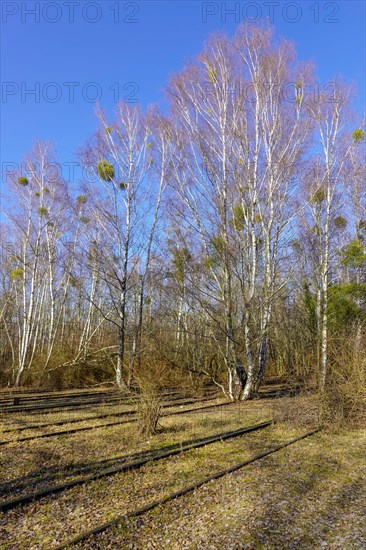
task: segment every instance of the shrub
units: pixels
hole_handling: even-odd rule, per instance
[[[138,394],[134,399],[136,403],[138,421],[138,426],[140,434],[146,436],[150,436],[157,433],[159,420],[162,415],[163,396],[162,391],[166,384],[169,384],[169,374],[167,369],[162,365],[158,363],[150,363],[147,361],[140,368],[138,373],[130,374],[129,387],[133,378],[133,383],[137,385]]]
[[[141,434],[148,436],[155,434],[157,432],[158,422],[161,416],[162,406],[162,398],[157,388],[150,384],[143,384],[139,383],[140,390],[140,394],[137,406],[137,412],[139,429]]]
[[[364,357],[366,352],[365,343],[361,341],[361,330],[355,338],[350,338],[348,333],[342,340],[342,347],[336,346],[331,350],[331,363],[328,371],[328,375],[325,388],[322,397],[322,421],[324,425],[335,427],[350,427],[364,424],[366,419],[366,386],[365,382],[366,366]]]

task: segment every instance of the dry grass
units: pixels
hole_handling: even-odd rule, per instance
[[[286,398],[274,400],[272,408],[273,412],[273,417],[275,421],[280,423],[287,428],[291,427],[307,429],[305,428],[317,427],[321,425],[320,401],[318,396],[314,394],[301,394],[293,398]]]
[[[14,509],[3,516],[4,542],[12,542],[11,550],[20,550],[26,546],[31,549],[52,548],[53,542],[71,538],[81,531],[109,520],[117,515],[136,508],[181,488],[197,479],[208,476],[212,471],[223,469],[241,460],[248,458],[263,448],[269,447],[286,439],[285,434],[269,430],[264,430],[230,441],[220,442],[203,448],[194,450],[153,463],[149,463],[138,471],[117,474],[64,492],[55,498],[50,497],[29,505],[24,510]]]
[[[101,428],[89,431],[20,443],[12,443],[0,448],[0,466],[2,481],[10,481],[25,476],[31,482],[36,479],[37,485],[41,483],[47,485],[51,479],[62,479],[66,470],[92,462],[114,457],[133,452],[138,452],[160,447],[188,439],[192,439],[262,421],[268,418],[268,407],[256,406],[252,411],[251,404],[233,404],[217,409],[202,410],[181,415],[163,417],[160,421],[160,425],[158,433],[152,437],[142,436],[138,424],[130,423]],[[172,411],[183,410],[188,407],[179,406],[171,409]],[[213,399],[212,403],[221,402]],[[26,430],[22,435],[30,433]],[[71,472],[67,473],[69,480]],[[76,427],[72,423],[71,428]]]
[[[154,549],[185,550],[252,549],[283,550],[310,550],[326,548],[334,550],[363,550],[366,546],[365,508],[366,504],[365,431],[356,430],[349,433],[329,434],[323,432],[270,456],[220,480],[207,484],[194,492],[161,506],[140,518],[130,519],[77,546],[85,550],[102,550],[120,548],[128,548],[136,550]]]
[[[177,442],[222,432],[274,418],[278,421],[273,427],[145,465],[141,470],[113,475],[41,500],[1,515],[0,550],[48,550],[79,533],[161,497],[217,471],[244,460],[263,450],[307,431],[318,422],[316,397],[304,396],[276,399],[263,399],[180,415],[160,418],[156,436],[142,435],[138,425],[133,423],[20,444],[13,444],[0,448],[0,466],[3,484],[3,499],[9,498],[6,487],[16,495],[76,477],[76,467],[129,453],[155,449]],[[135,548],[177,549],[266,548],[322,548],[326,542],[329,548],[358,549],[363,535],[360,521],[363,456],[366,434],[356,430],[351,434],[328,435],[322,433],[269,457],[219,481],[206,485],[192,494],[165,505],[138,519],[129,521],[79,546],[85,550]],[[347,522],[342,521],[341,514],[345,514]]]

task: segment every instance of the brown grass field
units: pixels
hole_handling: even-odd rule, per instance
[[[1,497],[2,502],[64,481],[76,480],[84,467],[90,472],[98,471],[98,461],[166,446],[191,439],[204,437],[269,420],[276,420],[273,426],[232,439],[225,440],[144,465],[140,469],[119,473],[83,484],[2,513],[0,517],[0,550],[52,549],[80,534],[255,455],[307,432],[318,425],[318,408],[315,396],[302,395],[295,397],[267,398],[160,418],[157,435],[142,436],[135,422],[22,442],[12,442],[0,447]],[[123,519],[115,525],[73,547],[86,549],[267,549],[316,549],[320,548],[361,549],[366,548],[366,477],[365,473],[366,434],[364,429],[355,427],[350,430],[324,430],[174,500],[168,502],[137,518]],[[127,410],[131,405],[117,403],[111,406],[96,405],[86,410],[31,415],[1,413],[0,422],[0,441],[101,423],[110,419],[92,419],[56,427],[30,428],[19,433],[4,431],[14,426],[74,419]],[[223,402],[219,396],[211,401],[172,407],[164,413]]]

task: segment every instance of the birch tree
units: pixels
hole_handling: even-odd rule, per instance
[[[186,223],[194,227],[203,255],[209,260],[213,247],[216,251],[216,262],[206,263],[211,276],[207,280],[212,288],[205,288],[212,300],[220,302],[224,309],[224,322],[221,328],[225,338],[225,346],[219,348],[228,376],[228,394],[233,398],[233,377],[238,360],[235,345],[232,290],[232,275],[230,267],[229,234],[232,157],[234,130],[239,112],[239,107],[232,92],[235,87],[235,76],[232,45],[225,37],[217,37],[211,41],[197,63],[191,65],[172,79],[169,91],[176,123],[171,160],[175,190],[180,199],[180,217]],[[202,304],[208,304],[207,300],[201,300]]]
[[[349,90],[342,86],[337,84],[332,91],[331,95],[323,93],[316,97],[309,106],[309,112],[315,124],[315,141],[320,151],[313,157],[311,175],[309,209],[314,223],[313,228],[315,235],[318,265],[317,274],[317,309],[319,353],[319,387],[323,391],[326,381],[328,357],[328,316],[329,286],[331,282],[331,275],[330,271],[334,258],[335,251],[332,244],[336,227],[336,220],[341,205],[342,191],[341,187],[344,181],[344,171],[347,159],[350,153],[350,144],[346,141],[345,136],[349,119]]]
[[[296,213],[293,195],[296,187],[303,154],[308,144],[310,124],[306,115],[306,101],[305,90],[311,78],[311,69],[307,66],[296,63],[293,47],[284,41],[274,44],[271,27],[259,28],[244,24],[239,30],[235,40],[235,44],[240,56],[242,71],[243,102],[244,106],[237,143],[238,168],[236,172],[240,201],[237,206],[242,226],[243,270],[241,280],[244,306],[243,313],[243,323],[248,370],[247,382],[243,394],[244,399],[248,398],[254,389],[258,387],[263,377],[267,358],[268,336],[273,304],[284,281],[281,276],[282,253],[286,250]],[[254,339],[253,328],[256,324],[257,344]]]
[[[97,181],[84,183],[83,190],[88,199],[86,210],[100,231],[101,237],[98,247],[98,262],[99,276],[108,290],[111,311],[102,310],[105,318],[116,326],[118,337],[117,360],[115,367],[117,387],[130,383],[137,355],[141,332],[146,279],[153,249],[153,243],[159,215],[162,194],[165,183],[166,159],[164,135],[157,130],[155,141],[151,131],[152,117],[142,115],[138,108],[119,104],[116,120],[109,125],[103,113],[99,113],[100,129],[84,153],[84,159],[87,168]],[[132,337],[132,349],[128,350],[126,346],[128,307],[128,298],[133,286],[133,279],[137,272],[139,281],[137,318]],[[130,362],[125,355],[130,351]],[[128,363],[132,371],[128,375]],[[155,170],[154,161],[159,166]],[[136,271],[140,265],[140,273]]]
[[[238,357],[238,329],[242,330],[248,376],[240,397],[247,399],[261,382],[265,368],[271,311],[278,281],[279,251],[285,240],[295,214],[290,205],[297,167],[307,143],[310,124],[306,116],[304,90],[309,78],[309,68],[295,64],[290,44],[273,45],[271,41],[271,29],[243,25],[232,42],[220,36],[212,40],[195,66],[191,65],[172,80],[170,90],[174,114],[178,121],[173,157],[175,189],[186,209],[181,211],[188,223],[194,225],[204,253],[210,259],[210,252],[215,248],[215,262],[208,263],[221,302],[224,306],[226,347],[222,354],[227,369],[229,394],[233,397],[232,382],[240,372]],[[236,309],[233,297],[233,278],[237,278],[243,302]]]
[[[65,211],[67,203],[67,192],[66,185],[59,173],[59,166],[55,159],[50,145],[38,143],[23,165],[25,174],[12,174],[12,189],[17,201],[13,208],[8,210],[7,216],[14,229],[11,279],[12,283],[12,290],[16,306],[16,316],[17,336],[13,346],[16,350],[17,363],[15,385],[18,386],[25,369],[29,369],[37,352],[43,355],[43,370],[47,368],[55,346],[57,330],[57,302],[59,282],[58,259],[60,252],[60,238],[66,230]]]

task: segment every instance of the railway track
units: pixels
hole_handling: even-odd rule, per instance
[[[81,419],[67,419],[59,421],[25,426],[14,428],[5,429],[0,433],[19,432],[29,430],[37,430],[45,427],[77,423],[113,417],[132,417],[122,421],[104,423],[91,426],[86,426],[78,428],[46,433],[8,440],[0,441],[0,447],[8,444],[24,442],[37,439],[46,438],[70,434],[123,424],[137,421],[136,410],[129,410],[116,413],[106,413],[102,415],[98,415],[93,417],[85,417]],[[215,404],[182,411],[176,411],[171,413],[163,414],[162,417],[188,413],[232,404],[232,401],[219,404]],[[178,406],[188,405],[198,401],[200,402],[209,401],[216,397],[208,397],[205,399],[191,399],[180,401],[179,398],[172,402],[166,404],[162,407],[166,408]],[[284,390],[281,388],[274,392],[263,392],[263,397],[277,397],[282,396]],[[290,394],[287,391],[286,395],[296,395],[297,388],[292,388]]]
[[[40,411],[46,411],[55,412],[55,410],[71,410],[75,408],[89,407],[95,405],[107,405],[114,404],[117,402],[122,402],[129,398],[117,396],[119,397],[105,397],[100,399],[96,399],[77,401],[68,401],[61,403],[51,403],[36,405],[22,405],[2,407],[0,411],[7,414],[12,413],[37,413]]]
[[[73,402],[69,402],[45,405],[25,407],[23,406],[11,407],[0,409],[0,413],[8,414],[17,413],[22,414],[26,413],[30,415],[37,414],[54,414],[60,411],[60,413],[74,411],[76,407],[79,411],[82,408],[88,408],[101,405],[99,406],[107,407],[130,402],[132,397],[129,395],[124,395],[126,396],[111,397],[107,399],[95,400],[87,402],[83,401]],[[171,395],[176,395],[178,399],[186,399],[188,396],[174,394],[163,394],[163,397],[168,397]],[[217,393],[216,391],[208,394],[205,396],[208,397]],[[137,393],[136,397],[138,397]]]
[[[73,487],[83,485],[92,481],[127,471],[139,469],[149,462],[154,462],[194,449],[225,440],[239,437],[245,434],[260,430],[269,426],[274,422],[267,421],[256,425],[242,428],[232,431],[226,432],[203,438],[182,442],[161,448],[133,455],[125,455],[114,459],[114,464],[106,468],[85,476],[77,478],[68,482],[54,485],[42,490],[32,492],[17,498],[0,502],[0,512],[6,512],[16,507],[25,505],[48,496],[62,492]],[[131,456],[136,460],[131,461]],[[103,460],[100,464],[106,464]]]
[[[126,395],[121,392],[111,391],[78,393],[61,394],[49,393],[28,395],[26,394],[18,394],[8,395],[0,397],[0,407],[11,407],[15,406],[14,401],[22,405],[48,402],[59,402],[65,400],[83,400],[95,398],[96,399],[112,396],[119,396]]]
[[[14,396],[5,398],[0,398],[0,413],[13,413],[44,414],[53,413],[58,411],[67,412],[77,408],[88,408],[95,405],[109,406],[113,405],[117,402],[125,402],[131,398],[128,394],[119,393],[115,391],[100,391],[98,392],[89,392],[82,394],[62,394],[58,395],[50,394],[31,396]],[[298,394],[302,387],[299,383],[291,388],[285,387],[273,388],[267,389],[263,386],[256,398],[276,398],[286,396],[293,396]],[[178,392],[168,390],[165,396],[178,394]]]
[[[99,392],[94,394],[90,393],[80,394],[73,394],[58,396],[49,395],[33,397],[16,396],[10,397],[5,400],[0,399],[0,412],[15,413],[32,412],[42,410],[62,408],[73,406],[77,407],[85,405],[86,406],[92,405],[100,402],[105,404],[111,401],[125,401],[131,399],[131,394],[113,391],[114,392]],[[181,392],[168,390],[160,393],[165,397],[177,395],[183,396]],[[18,401],[14,406],[14,399]]]
[[[49,393],[51,394],[35,395],[16,395],[0,398],[0,408],[13,408],[15,399],[21,406],[32,405],[37,406],[37,403],[41,405],[47,403],[54,404],[66,402],[64,403],[75,402],[82,402],[88,399],[92,399],[101,400],[107,398],[120,398],[122,399],[130,397],[131,393],[119,391],[114,391],[109,391],[89,393],[56,394]],[[168,390],[161,392],[161,395],[167,396],[178,395],[182,395],[182,392]],[[135,392],[137,396],[139,392]]]
[[[91,420],[92,419],[104,418],[123,415],[126,411],[119,411],[117,412],[108,412],[91,416],[87,416],[80,418],[66,418],[54,421],[44,422],[40,422],[19,426],[13,426],[0,430],[0,433],[5,433],[23,431],[29,429],[36,429],[46,427]],[[166,406],[176,406],[193,403],[194,402],[203,402],[218,398],[217,393],[205,397],[197,398],[190,396],[176,396],[170,401],[163,403]],[[128,399],[118,402],[116,406],[121,405],[127,406],[136,404],[136,401]],[[5,415],[2,420],[9,420]],[[15,422],[23,420],[17,418]],[[69,411],[60,411],[60,413],[67,412]]]
[[[45,399],[43,398],[51,399],[49,398],[55,399],[80,397],[104,395],[108,394],[116,393],[118,390],[101,390],[97,391],[84,391],[62,392],[49,392],[45,391],[41,392],[37,392],[11,391],[7,393],[0,393],[0,402],[11,400],[15,398],[30,400]]]
[[[125,411],[106,416],[130,416],[134,417],[125,420],[89,426],[67,430],[63,430],[55,432],[50,432],[45,434],[41,434],[8,440],[0,441],[0,446],[2,446],[13,443],[19,443],[37,439],[47,438],[56,436],[72,434],[83,431],[93,430],[94,429],[108,427],[137,421],[136,410],[129,411]],[[163,414],[162,417],[184,414],[191,412],[198,412],[198,411],[232,404],[232,401],[219,404],[214,404],[202,407],[196,407],[192,409],[186,409],[182,411],[176,411],[169,413]],[[197,400],[192,400],[181,403],[167,404],[162,408],[167,408],[177,406],[181,406],[194,403]],[[37,429],[40,427],[36,427],[23,427],[19,430],[32,429]],[[67,421],[62,421],[61,424],[65,424],[70,423]],[[81,422],[81,420],[74,420],[74,422]],[[9,430],[13,432],[17,430]],[[207,399],[208,401],[212,399]]]
[[[235,464],[228,468],[221,470],[215,472],[209,476],[195,482],[179,490],[169,494],[146,505],[124,514],[116,516],[115,518],[92,529],[83,532],[66,542],[55,547],[54,550],[65,550],[73,545],[84,542],[91,537],[101,533],[112,527],[116,526],[129,518],[141,516],[146,513],[173,500],[192,492],[197,489],[210,482],[221,478],[227,475],[235,472],[251,464],[283,449],[317,433],[322,428],[318,428],[282,444],[275,446],[268,450],[255,455],[251,458]]]

